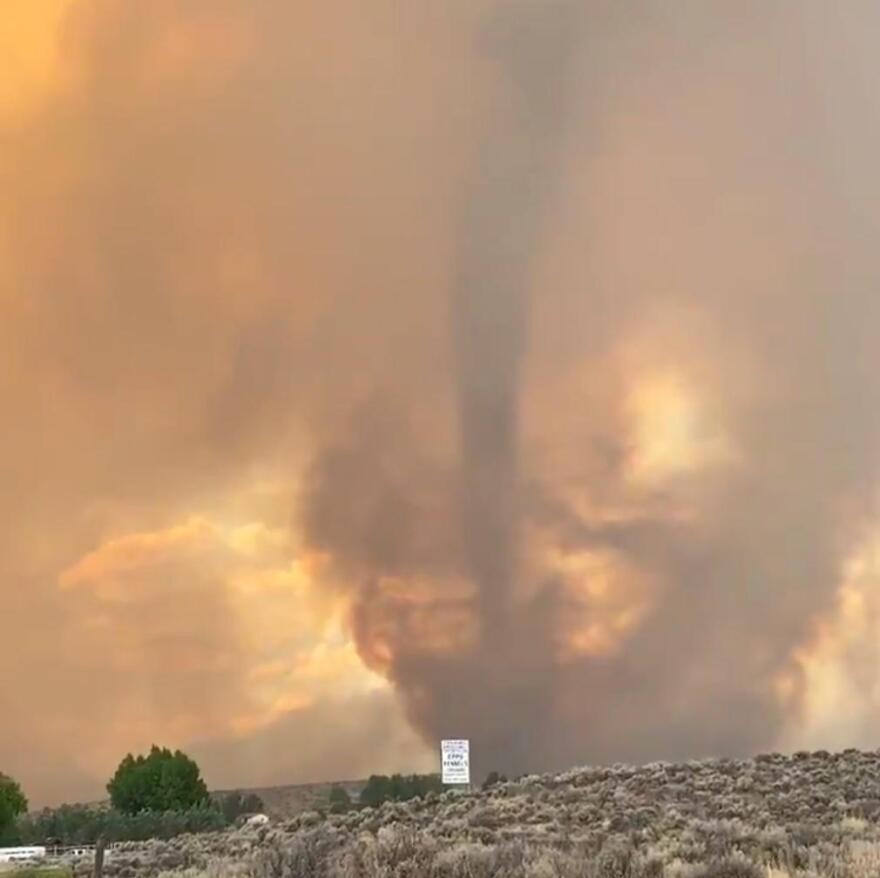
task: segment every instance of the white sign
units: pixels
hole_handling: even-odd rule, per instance
[[[469,751],[469,740],[455,739],[451,740],[442,740],[441,748],[442,784],[470,784]]]

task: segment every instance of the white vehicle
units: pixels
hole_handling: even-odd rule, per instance
[[[46,858],[46,848],[41,846],[34,846],[32,847],[20,847],[0,848],[0,863],[28,861]]]

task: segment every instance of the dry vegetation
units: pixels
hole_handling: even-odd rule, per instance
[[[63,866],[40,866],[20,867],[13,864],[0,864],[0,875],[4,878],[72,878],[72,872],[71,868]]]
[[[455,878],[661,878],[728,878],[825,876],[835,878],[873,878],[880,875],[880,753],[847,752],[765,756],[749,761],[716,760],[687,763],[576,769],[556,776],[532,776],[471,795],[449,793],[331,817],[313,811],[267,827],[200,836],[186,836],[164,843],[130,844],[112,852],[104,869],[109,878],[138,878],[182,871],[190,878],[375,878],[379,876]]]

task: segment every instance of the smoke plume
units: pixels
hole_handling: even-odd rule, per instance
[[[394,680],[415,723],[431,741],[445,734],[473,737],[479,765],[517,771],[589,759],[644,759],[746,753],[775,745],[800,710],[804,681],[800,658],[820,619],[833,617],[844,563],[871,522],[877,439],[877,383],[865,359],[878,338],[869,241],[878,218],[840,176],[839,142],[877,140],[876,111],[860,103],[845,71],[820,66],[822,25],[842,42],[858,16],[823,21],[819,7],[739,6],[722,27],[717,9],[647,3],[627,22],[603,4],[510,3],[494,8],[483,49],[497,79],[473,161],[459,189],[451,330],[459,443],[452,501],[419,494],[443,478],[426,468],[394,482],[396,538],[411,547],[413,529],[431,531],[445,550],[439,564],[415,557],[404,584],[394,578],[402,546],[368,563],[357,609],[360,650]],[[390,500],[381,465],[364,456],[373,490]],[[851,104],[829,119],[826,89]],[[328,482],[313,484],[327,509]]]
[[[877,268],[880,110],[875,92],[877,4],[774,0],[583,0],[331,0],[325,3],[231,0],[10,0],[21,22],[0,96],[0,398],[7,428],[0,433],[0,624],[0,770],[20,778],[35,803],[97,796],[123,753],[155,742],[192,749],[216,787],[435,767],[440,736],[472,738],[476,770],[526,771],[590,761],[742,754],[776,746],[876,744],[880,558],[876,497],[880,329]]]

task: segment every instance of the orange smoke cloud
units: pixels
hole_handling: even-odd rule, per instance
[[[154,740],[197,749],[213,783],[228,785],[433,766],[437,736],[472,736],[481,767],[521,771],[585,760],[735,754],[803,737],[863,740],[872,724],[854,708],[875,630],[853,620],[871,609],[872,562],[840,574],[875,514],[878,300],[873,279],[879,127],[862,76],[875,62],[869,8],[831,9],[819,0],[738,8],[722,30],[710,9],[645,0],[622,16],[617,2],[486,0],[428,4],[203,0],[136,3],[16,0],[5,11],[0,37],[10,68],[0,91],[0,183],[0,402],[8,428],[0,436],[0,590],[7,661],[0,662],[0,770],[19,775],[35,802],[98,795],[117,758]]]
[[[100,680],[100,703],[94,710],[101,718],[101,728],[92,728],[90,740],[79,745],[76,760],[83,770],[100,775],[123,747],[144,748],[159,734],[177,741],[199,742],[209,729],[211,744],[199,745],[210,751],[226,741],[226,755],[239,744],[313,710],[324,710],[328,694],[342,706],[387,696],[387,684],[364,667],[347,634],[345,604],[314,578],[321,564],[294,556],[288,533],[256,522],[226,528],[203,517],[193,517],[180,524],[156,531],[112,537],[59,574],[60,599],[69,612],[62,646],[70,654],[68,674],[78,681]],[[217,783],[234,783],[218,754],[207,765]],[[79,723],[65,716],[66,729],[75,736]],[[72,706],[60,697],[59,718]],[[330,743],[325,758],[336,758]]]
[[[59,57],[58,36],[59,26],[72,0],[33,0],[33,2],[11,4],[5,9],[0,26],[0,51],[4,59],[4,75],[0,90],[0,117],[13,113],[26,111],[42,98],[58,73]]]
[[[95,795],[122,752],[158,740],[202,748],[212,782],[230,785],[260,778],[266,782],[385,768],[416,768],[427,752],[407,728],[385,682],[366,669],[349,634],[347,600],[290,528],[298,477],[314,442],[381,386],[406,385],[432,370],[443,335],[403,337],[376,356],[391,315],[429,328],[441,310],[438,300],[401,303],[397,291],[443,259],[426,245],[440,234],[440,211],[423,210],[414,224],[406,205],[420,203],[456,160],[439,162],[431,181],[401,160],[417,144],[432,141],[436,108],[451,100],[438,78],[437,104],[410,115],[413,142],[375,142],[402,115],[410,97],[385,87],[398,79],[391,64],[357,101],[342,100],[364,64],[396,48],[393,28],[375,28],[377,14],[398,21],[391,3],[365,17],[357,3],[317,15],[275,3],[156,3],[144,8],[72,1],[15,4],[4,12],[3,41],[15,43],[2,100],[4,206],[0,207],[0,360],[0,404],[15,429],[0,437],[5,493],[2,545],[3,617],[10,660],[0,672],[6,719],[0,732],[0,762],[21,778],[34,802]],[[271,775],[267,753],[286,732],[311,742],[309,764],[291,763],[281,754]],[[425,258],[387,274],[397,248],[395,229],[412,237],[411,252]],[[376,225],[366,204],[396,191],[399,204]],[[436,76],[419,47],[400,47],[402,63]],[[319,63],[312,48],[331,39],[340,51],[334,64]],[[431,39],[451,44],[450,21],[441,15]],[[365,731],[356,746],[341,730],[362,717]],[[339,730],[314,736],[315,715]],[[90,713],[79,707],[94,691],[102,695]]]

